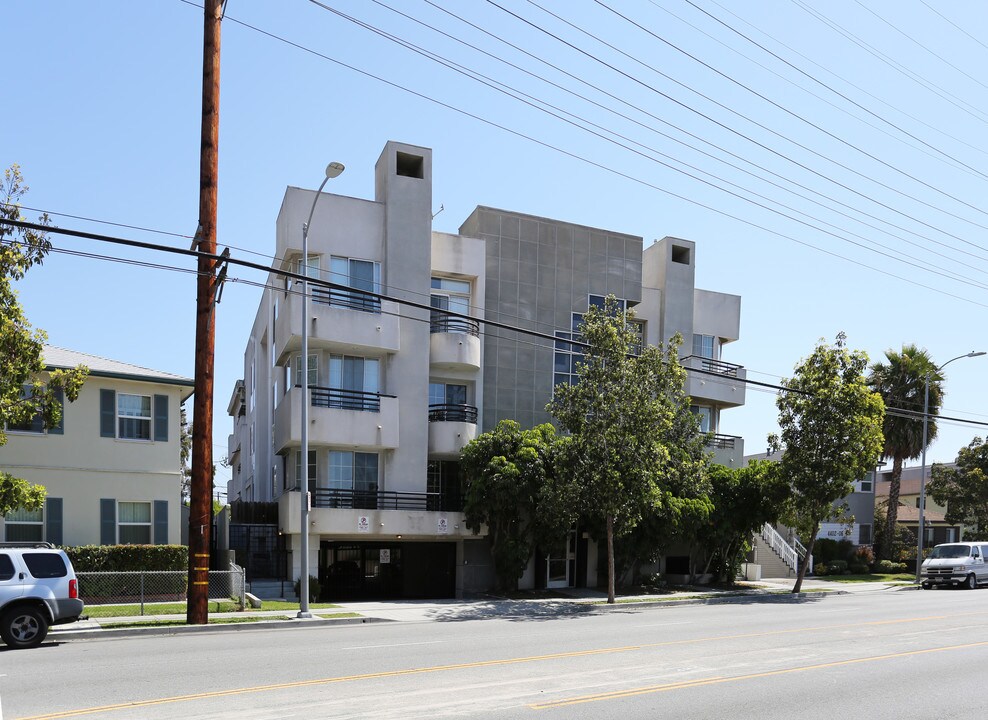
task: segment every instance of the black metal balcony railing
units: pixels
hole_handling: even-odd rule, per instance
[[[698,360],[700,370],[721,374],[730,377],[737,377],[739,371],[743,366],[700,356],[692,355],[685,358],[686,361]],[[693,363],[686,363],[686,367],[690,367]]]
[[[380,313],[381,309],[381,303],[380,298],[358,290],[343,290],[331,289],[319,286],[312,286],[311,290],[313,302],[367,312]]]
[[[463,422],[477,424],[478,409],[473,406],[461,404],[433,404],[429,406],[429,422]]]
[[[463,508],[463,501],[461,496],[455,494],[402,492],[320,488],[312,491],[312,505],[316,508],[405,510],[460,512]]]
[[[379,393],[349,390],[317,386],[309,386],[312,407],[319,407],[361,411],[380,412],[380,398],[385,397],[396,397],[392,395],[387,395]]]
[[[469,318],[463,318],[446,315],[442,313],[433,312],[431,317],[430,330],[431,333],[455,333],[468,334],[479,338],[479,321]]]
[[[707,446],[717,449],[735,449],[736,442],[741,439],[739,436],[733,436],[714,433],[709,435],[706,442]]]

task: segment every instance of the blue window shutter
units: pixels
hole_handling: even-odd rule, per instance
[[[154,425],[154,441],[168,442],[168,395],[154,395],[153,401]]]
[[[58,424],[48,429],[49,434],[64,434],[65,409],[64,394],[61,388],[55,388],[54,394],[57,401],[61,406],[62,414],[58,423]]]
[[[100,437],[116,438],[116,399],[114,390],[100,389]]]
[[[63,500],[60,498],[52,498],[50,497],[46,499],[44,516],[46,525],[45,532],[46,540],[56,545],[63,545]]]
[[[116,503],[115,499],[104,499],[100,499],[100,545],[113,545],[117,544],[116,531]]]
[[[154,535],[153,540],[154,544],[159,545],[168,544],[168,501],[162,500],[155,500],[153,503],[153,521]]]

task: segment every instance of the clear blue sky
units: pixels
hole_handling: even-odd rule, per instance
[[[742,296],[741,340],[725,348],[724,359],[745,365],[751,378],[776,383],[820,340],[845,330],[851,344],[878,360],[886,349],[914,341],[940,362],[987,345],[988,229],[985,138],[988,121],[988,5],[982,2],[765,0],[538,1],[559,19],[528,2],[387,1],[409,18],[369,0],[327,0],[325,5],[552,105],[600,127],[582,130],[428,59],[306,0],[230,0],[223,26],[220,128],[219,245],[261,263],[273,252],[275,220],[286,185],[316,187],[330,159],[348,166],[330,188],[340,194],[372,198],[374,161],[389,138],[434,148],[435,229],[453,233],[476,205],[483,204],[655,238],[672,235],[697,241],[697,286]],[[202,10],[179,0],[75,2],[4,3],[5,111],[0,117],[0,165],[20,163],[31,187],[27,206],[191,236],[197,226]],[[31,322],[47,331],[53,344],[192,376],[196,287],[190,274],[55,253],[19,286]],[[231,424],[225,412],[260,294],[256,285],[228,283],[217,316],[215,457],[224,457]],[[947,369],[945,414],[988,423],[984,402],[987,358],[959,360]],[[747,406],[724,414],[721,431],[744,436],[748,453],[762,451],[775,423],[774,394],[749,388]],[[55,236],[56,247],[192,268],[189,261]],[[945,462],[986,428],[945,422],[928,459]],[[188,247],[188,240],[53,215],[59,225]],[[595,101],[595,105],[502,63],[499,57]],[[418,20],[484,50],[487,56],[414,21]],[[262,276],[237,270],[230,275],[257,282]],[[436,8],[446,7],[491,36]]]

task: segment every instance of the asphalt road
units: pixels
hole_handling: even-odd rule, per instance
[[[263,630],[255,628],[167,636],[90,639],[48,643],[32,651],[0,651],[0,698],[3,718],[225,718],[491,718],[838,718],[852,715],[873,720],[933,717],[988,717],[985,668],[988,660],[988,589],[973,591],[891,591],[783,602],[749,598],[735,604],[677,607],[564,608],[562,614],[517,610],[506,617],[485,611],[438,615],[435,620]]]

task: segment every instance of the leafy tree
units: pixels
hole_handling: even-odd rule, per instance
[[[912,411],[917,414],[907,417],[890,413],[885,416],[883,427],[884,441],[882,456],[893,460],[886,522],[882,525],[887,533],[894,530],[897,520],[903,461],[919,458],[923,450],[923,421],[925,380],[929,372],[929,395],[928,445],[936,438],[938,429],[936,419],[940,411],[943,395],[943,375],[926,351],[911,344],[902,346],[901,352],[886,350],[886,362],[872,364],[868,381],[873,390],[879,393],[887,407]],[[881,545],[886,548],[892,548],[891,537],[886,537]],[[892,559],[886,555],[883,559]]]
[[[566,441],[558,437],[554,427],[548,423],[523,431],[517,422],[503,419],[494,429],[475,438],[461,452],[460,467],[464,485],[466,526],[477,533],[486,523],[492,549],[492,557],[499,589],[514,590],[537,544],[545,548],[565,537],[576,518],[577,505],[572,486],[556,472],[558,451]]]
[[[608,296],[604,308],[590,307],[580,327],[586,347],[583,363],[578,366],[579,382],[574,385],[558,385],[547,408],[571,436],[564,455],[566,470],[579,487],[583,514],[603,524],[608,558],[608,602],[615,602],[615,533],[629,533],[654,509],[668,508],[670,496],[689,496],[681,489],[702,484],[706,460],[702,450],[703,439],[697,421],[689,411],[689,399],[684,390],[686,375],[676,356],[682,339],[676,336],[664,350],[650,345],[637,354],[639,338],[628,325],[633,313],[623,313],[613,296]]]
[[[834,513],[834,503],[853,491],[853,483],[874,467],[882,448],[882,426],[884,407],[880,396],[870,390],[863,374],[867,366],[867,356],[863,352],[846,349],[846,336],[840,332],[833,347],[820,342],[812,354],[797,366],[793,377],[782,382],[785,389],[777,398],[781,436],[771,435],[768,442],[774,453],[784,448],[778,472],[790,490],[785,519],[807,542],[807,554],[811,555],[820,524]],[[799,571],[793,592],[799,592],[806,570],[805,562]]]
[[[969,531],[964,534],[970,539],[988,540],[988,440],[984,441],[976,436],[968,446],[960,449],[954,469],[937,463],[932,466],[932,479],[927,488],[928,492],[937,503],[947,508],[946,519],[948,523],[974,526],[978,529],[973,534]]]
[[[706,549],[708,558],[706,572],[713,572],[721,581],[732,582],[736,576],[740,563],[754,533],[758,532],[766,522],[773,523],[779,519],[789,492],[788,486],[781,481],[778,464],[772,462],[756,460],[741,468],[730,468],[720,465],[713,465],[709,472],[711,486],[710,499],[714,508],[708,520],[697,535],[698,542]]]
[[[32,329],[24,314],[13,285],[33,266],[41,264],[51,245],[45,234],[4,224],[3,220],[22,220],[19,202],[28,189],[16,164],[4,171],[3,181],[0,185],[0,305],[0,447],[8,441],[5,430],[8,426],[26,424],[37,418],[45,429],[57,425],[61,417],[61,396],[73,402],[77,397],[88,371],[82,366],[73,370],[50,370],[46,382],[39,377],[45,370],[42,352],[47,336],[43,331]],[[0,471],[0,516],[20,507],[35,511],[44,505],[45,489]],[[38,224],[48,224],[47,215],[43,215]]]
[[[191,476],[191,469],[189,464],[191,458],[192,436],[191,429],[184,404],[180,407],[180,462],[181,484],[181,495],[183,502],[187,503],[190,496]],[[214,464],[213,473],[215,478],[215,466]]]

